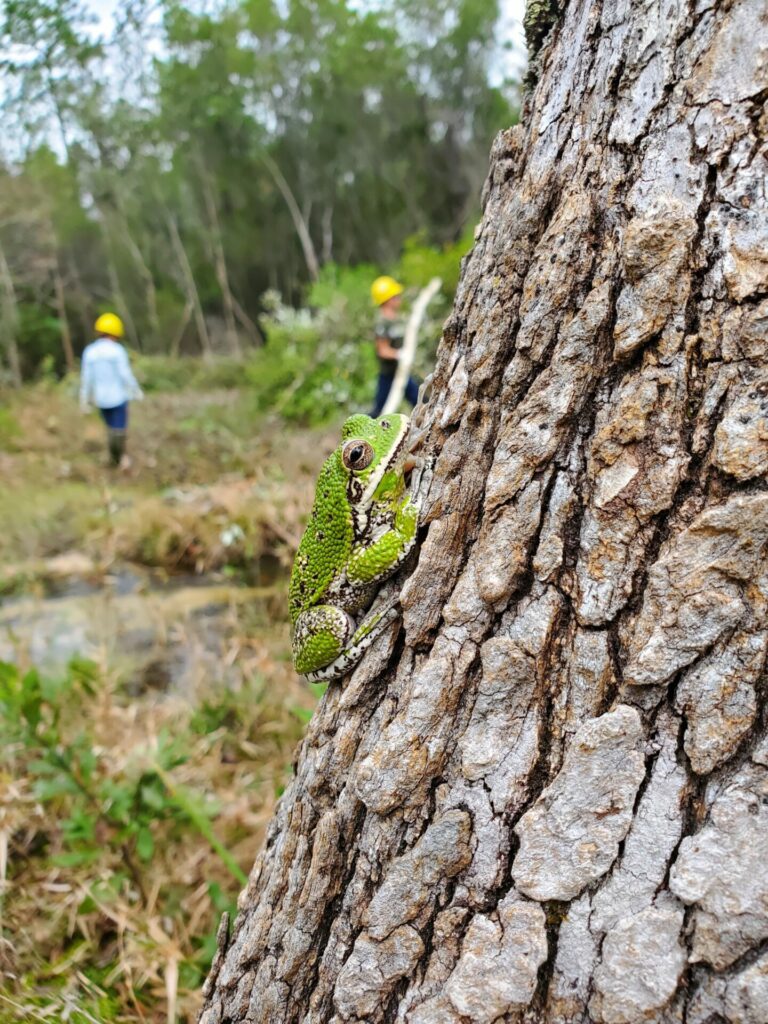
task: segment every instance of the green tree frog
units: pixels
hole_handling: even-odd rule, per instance
[[[314,682],[339,678],[352,668],[394,613],[368,610],[380,583],[395,573],[415,544],[419,511],[405,487],[409,418],[399,413],[373,419],[365,415],[354,415],[344,423],[341,444],[324,463],[318,479],[313,509],[295,559],[289,589],[289,607],[293,627],[292,658],[297,672]],[[355,619],[367,610],[358,626]]]

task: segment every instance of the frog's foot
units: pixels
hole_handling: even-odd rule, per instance
[[[366,617],[350,638],[349,644],[328,664],[313,671],[306,671],[302,673],[310,683],[314,683],[338,679],[350,672],[361,659],[366,650],[371,646],[385,628],[394,621],[398,613],[398,602],[396,600],[380,610],[372,610]],[[301,671],[297,664],[297,671]]]
[[[293,661],[297,672],[308,676],[315,671],[334,662],[349,644],[355,632],[355,622],[346,612],[335,605],[316,605],[300,614],[295,625],[292,644]]]

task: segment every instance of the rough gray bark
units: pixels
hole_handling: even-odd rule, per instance
[[[768,622],[768,359],[768,235],[765,155],[768,37],[765,0],[570,1],[541,53],[541,75],[522,125],[501,134],[494,145],[483,218],[443,340],[424,422],[436,461],[417,564],[402,586],[402,621],[374,647],[345,686],[331,685],[297,755],[295,778],[284,796],[207,985],[201,1022],[487,1024],[494,1022],[765,1022],[768,993],[768,747],[765,705]]]

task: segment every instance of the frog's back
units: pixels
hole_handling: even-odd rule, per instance
[[[319,476],[311,515],[298,549],[292,572],[289,590],[289,604],[291,619],[295,621],[300,612],[321,602],[334,577],[346,563],[352,544],[353,528],[351,512],[346,493],[345,475],[341,469],[339,451],[334,451],[324,464]]]

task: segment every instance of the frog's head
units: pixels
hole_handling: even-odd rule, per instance
[[[376,419],[360,414],[348,418],[342,430],[342,443],[339,450],[340,463],[347,480],[347,494],[350,504],[358,508],[365,509],[375,500],[383,500],[391,492],[402,490],[404,472],[403,467],[407,454],[407,438],[410,418],[401,414],[389,414]]]

